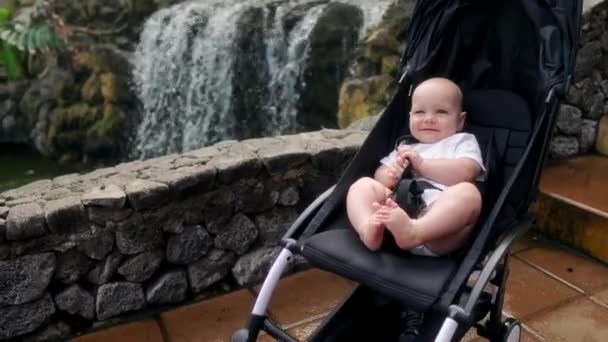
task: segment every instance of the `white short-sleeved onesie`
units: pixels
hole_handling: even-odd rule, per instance
[[[485,180],[485,167],[483,163],[480,147],[474,135],[467,133],[456,133],[437,142],[432,144],[417,143],[411,145],[413,149],[421,155],[425,159],[446,159],[469,158],[477,162],[480,166],[482,171],[476,180],[481,181]],[[447,186],[443,184],[421,177],[415,177],[415,180],[426,181],[433,185],[439,189],[428,189],[423,192],[422,197],[428,208],[436,199],[439,195]],[[382,158],[380,162],[385,165],[389,165],[395,156],[396,151],[392,151],[389,155]]]

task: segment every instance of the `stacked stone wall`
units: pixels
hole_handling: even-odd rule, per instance
[[[324,130],[289,136],[224,142],[200,150],[143,161],[135,161],[81,175],[75,174],[39,181],[0,194],[0,340],[28,341],[63,338],[101,325],[114,324],[129,318],[133,314],[159,310],[257,283],[262,280],[280,249],[280,239],[302,210],[323,191],[336,182],[343,169],[367,134],[361,131]],[[290,270],[303,266],[296,258],[289,266]]]

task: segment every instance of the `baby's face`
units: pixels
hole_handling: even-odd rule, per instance
[[[411,135],[422,143],[435,143],[454,134],[461,129],[464,123],[465,113],[461,112],[460,99],[457,92],[451,87],[440,82],[432,82],[424,83],[417,87],[412,97],[412,105],[409,122]]]

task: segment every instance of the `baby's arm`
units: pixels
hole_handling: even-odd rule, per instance
[[[421,176],[428,179],[448,186],[463,182],[474,182],[481,170],[480,165],[471,158],[463,157],[462,158],[450,159],[424,159],[423,161],[418,167],[414,166],[415,171]]]
[[[374,175],[374,179],[381,183],[390,189],[393,189],[400,177],[404,170],[406,163],[404,157],[400,155],[396,155],[394,158],[390,158],[388,165],[382,164],[377,168]]]

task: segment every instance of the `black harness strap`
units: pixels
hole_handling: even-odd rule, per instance
[[[428,189],[440,189],[425,181],[417,181],[411,178],[402,178],[399,182],[394,191],[388,197],[393,199],[410,217],[414,218],[418,217],[421,212],[426,206],[422,198],[422,193]]]
[[[425,181],[418,181],[414,180],[414,176],[412,170],[411,163],[408,162],[408,166],[403,172],[400,180],[395,187],[394,191],[387,197],[393,199],[410,217],[414,218],[418,217],[421,212],[426,206],[421,196],[424,191],[428,189],[440,189]],[[403,144],[411,144],[418,143],[418,140],[409,134],[398,137],[395,143],[395,149],[397,149]]]

